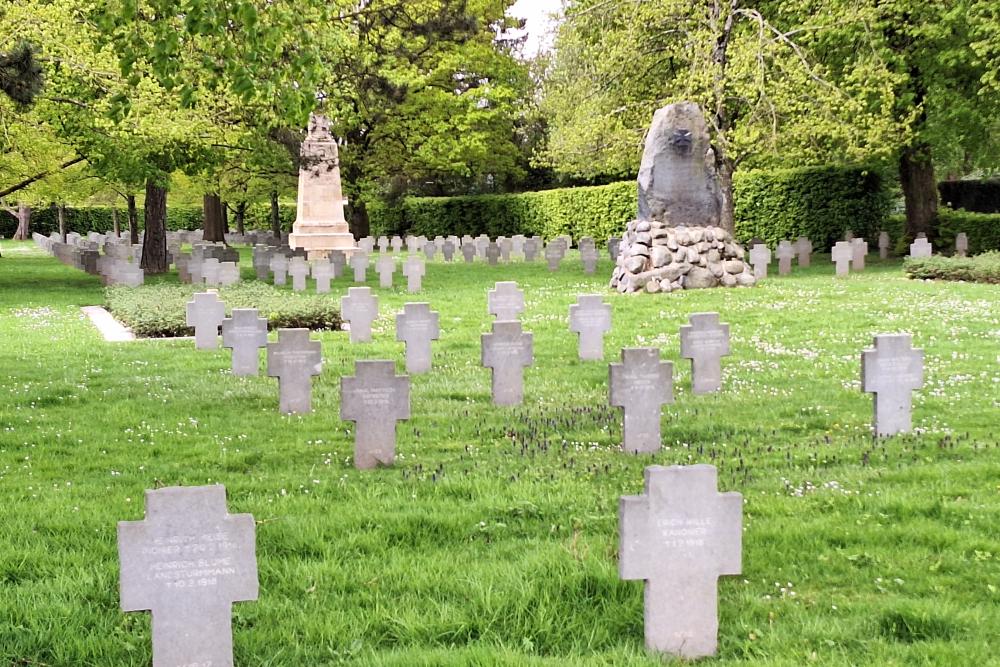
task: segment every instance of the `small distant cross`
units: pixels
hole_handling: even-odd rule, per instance
[[[207,258],[203,261],[202,270],[202,280],[206,286],[214,287],[219,285],[219,267],[220,263],[218,259],[214,258]]]
[[[955,255],[959,257],[966,257],[968,250],[968,238],[967,233],[961,232],[956,235],[955,242]]]
[[[771,252],[767,245],[763,244],[755,244],[749,254],[750,262],[754,268],[754,275],[758,280],[767,278],[768,266],[771,260]]]
[[[231,318],[225,319],[222,323],[222,347],[232,349],[231,372],[237,376],[254,376],[258,374],[259,366],[259,349],[267,345],[268,319],[259,317],[257,309],[233,309]]]
[[[335,276],[335,267],[326,258],[313,262],[312,267],[312,275],[315,281],[317,293],[329,293],[331,281]]]
[[[497,265],[501,255],[501,251],[499,246],[495,241],[488,244],[485,250],[485,257],[490,265]]]
[[[218,345],[218,338],[219,328],[225,318],[225,305],[219,299],[216,290],[193,294],[193,301],[187,302],[186,325],[195,328],[195,349],[216,349]]]
[[[355,361],[355,377],[341,377],[341,420],[355,422],[355,466],[360,469],[370,469],[380,464],[389,466],[394,462],[396,435],[396,421],[410,419],[409,377],[395,375],[395,364],[391,361]]]
[[[461,251],[465,262],[470,263],[474,262],[475,257],[477,253],[474,243],[470,242],[468,243],[464,243],[461,247]]]
[[[310,268],[305,258],[296,256],[291,259],[289,263],[288,272],[292,279],[292,287],[293,291],[306,291],[306,279],[310,272]]]
[[[432,363],[432,354],[431,341],[440,338],[439,313],[430,310],[430,303],[406,303],[404,307],[404,311],[396,316],[397,341],[405,342],[406,372],[413,374],[430,372]]]
[[[687,659],[714,655],[717,649],[718,621],[718,600],[717,581],[719,576],[741,574],[742,546],[742,496],[736,492],[717,493],[717,471],[713,465],[700,464],[691,466],[650,466],[645,469],[645,495],[621,497],[619,510],[620,532],[619,572],[622,580],[645,580],[644,626],[646,647]]]
[[[376,262],[376,272],[379,274],[380,288],[391,288],[393,283],[393,275],[396,269],[396,263],[395,258],[391,255],[381,254]]]
[[[802,269],[810,266],[813,248],[811,240],[807,237],[799,237],[795,245],[798,264]]]
[[[868,243],[862,238],[856,238],[851,241],[852,245],[852,269],[855,271],[863,271],[865,267],[865,260],[868,253]]]
[[[880,259],[887,259],[890,247],[890,238],[888,232],[880,231],[878,239],[878,243]]]
[[[367,281],[367,272],[369,264],[369,259],[367,254],[363,251],[358,251],[351,256],[350,263],[354,273],[354,283],[363,283]]]
[[[561,261],[564,255],[565,250],[563,244],[558,240],[554,240],[545,246],[544,256],[548,264],[548,268],[550,271],[554,271],[558,270]]]
[[[269,267],[273,275],[274,281],[274,285],[279,286],[286,284],[288,265],[289,267],[289,260],[282,252],[278,251],[270,258]]]
[[[931,257],[933,253],[933,249],[931,243],[924,237],[922,238],[917,238],[914,242],[910,244],[910,257],[914,258],[923,257]]]
[[[778,265],[779,275],[783,276],[790,274],[792,261],[796,254],[795,249],[791,241],[783,240],[779,242],[776,252],[778,260]]]

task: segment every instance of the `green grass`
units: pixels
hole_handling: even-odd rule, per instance
[[[544,265],[497,267],[433,262],[420,295],[378,289],[381,311],[373,344],[350,345],[344,332],[322,332],[325,368],[314,382],[314,414],[279,416],[275,379],[230,377],[228,352],[198,352],[189,340],[105,344],[77,308],[104,299],[99,282],[21,244],[4,243],[0,278],[0,665],[147,666],[151,659],[149,614],[124,614],[118,609],[116,522],[143,517],[143,490],[161,485],[225,483],[231,512],[251,512],[258,521],[259,602],[234,605],[235,656],[238,665],[661,665],[663,661],[643,650],[641,583],[617,579],[617,498],[641,491],[645,465],[706,462],[719,466],[720,488],[745,494],[744,574],[720,582],[719,665],[995,665],[1000,612],[1000,368],[1000,292],[995,285],[907,281],[898,262],[872,262],[864,274],[837,280],[826,256],[815,256],[813,268],[751,288],[626,297],[605,290],[611,265],[605,256],[598,276],[584,276],[575,252],[554,275]],[[351,425],[339,421],[339,380],[358,358],[393,358],[402,373],[402,344],[394,342],[394,314],[411,300],[428,300],[442,315],[433,373],[412,378],[412,419],[399,425],[396,466],[362,473],[351,467]],[[655,345],[675,364],[676,403],[664,408],[662,453],[638,458],[620,453],[620,411],[607,407],[607,365],[622,346]],[[915,394],[914,435],[873,442],[870,438],[871,398],[859,390],[859,355],[875,334],[908,331],[926,352],[926,386]],[[515,410],[491,406],[489,372],[479,367],[479,335],[489,329],[485,291],[498,279],[516,279],[526,292],[525,329],[534,333],[536,364],[526,372],[526,402]],[[689,362],[678,359],[678,329],[692,312],[717,310],[732,329],[732,355],[724,360],[725,388],[719,395],[692,396]],[[615,311],[604,363],[579,363],[566,322],[568,306],[583,292],[603,292]],[[334,284],[334,299],[350,285],[343,277]]]

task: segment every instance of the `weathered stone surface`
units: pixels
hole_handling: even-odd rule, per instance
[[[394,361],[374,360],[357,360],[355,364],[355,377],[341,377],[341,420],[355,421],[355,438],[354,461],[357,469],[370,469],[380,465],[391,465],[394,461],[396,442],[396,421],[410,418],[410,384],[408,376],[396,376]]]
[[[654,268],[660,268],[670,263],[673,259],[671,254],[668,249],[662,246],[657,246],[652,249],[650,257]]]
[[[195,329],[195,349],[216,349],[218,345],[218,338],[219,328],[225,318],[225,305],[219,299],[216,290],[193,294],[193,301],[187,302],[186,319],[186,324]]]
[[[523,400],[523,369],[533,363],[533,337],[531,333],[523,332],[519,321],[514,320],[494,321],[491,333],[481,335],[481,365],[492,369],[492,397],[495,405],[507,406],[520,404]]]
[[[604,358],[603,342],[604,334],[611,329],[611,305],[604,303],[601,295],[579,295],[577,304],[571,305],[569,309],[569,329],[579,335],[578,355],[581,360],[600,360]],[[658,289],[658,282],[654,280],[647,284],[656,284]]]
[[[722,383],[721,357],[730,354],[729,335],[729,325],[720,323],[718,313],[694,313],[689,318],[689,324],[680,328],[680,341],[681,357],[691,359],[692,363],[692,390],[695,395],[719,391]]]
[[[692,267],[686,276],[683,285],[685,289],[696,289],[716,287],[719,283],[719,280],[708,268],[698,267]]]
[[[874,347],[863,352],[861,370],[862,391],[875,393],[873,427],[874,433],[879,436],[888,436],[911,431],[912,391],[923,387],[923,351],[911,348],[911,336],[907,334],[875,335]]]
[[[225,319],[222,323],[222,341],[223,347],[232,349],[231,372],[236,376],[258,376],[259,364],[259,349],[267,346],[267,330],[268,320],[258,316],[258,311],[254,308],[248,309],[233,309],[231,318]]]
[[[311,376],[318,375],[322,372],[321,342],[309,339],[309,329],[301,328],[279,330],[277,343],[267,343],[267,375],[279,379],[279,411],[284,414],[311,412]]]
[[[630,453],[658,452],[661,447],[661,405],[673,402],[673,367],[671,362],[661,361],[658,348],[626,348],[621,351],[622,363],[614,363],[609,366],[609,405],[623,408],[623,449]]]

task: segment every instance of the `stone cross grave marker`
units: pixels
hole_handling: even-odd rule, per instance
[[[381,254],[376,261],[376,272],[379,276],[379,282],[380,288],[386,289],[392,287],[393,283],[393,275],[396,269],[396,261],[393,255],[385,254]]]
[[[879,233],[878,242],[879,253],[880,259],[887,259],[890,247],[890,238],[888,232],[883,231]]]
[[[374,239],[370,236],[366,236],[359,240],[358,247],[366,254],[370,254],[374,251],[375,243]]]
[[[287,273],[289,266],[289,261],[287,256],[280,252],[275,252],[271,257],[269,263],[269,268],[273,275],[273,285],[280,286],[285,285],[287,281]]]
[[[520,404],[523,400],[523,369],[533,363],[533,337],[531,333],[522,332],[521,322],[514,320],[494,321],[491,334],[483,334],[481,338],[481,366],[492,368],[492,398],[495,405],[507,406]]]
[[[465,263],[473,263],[476,255],[476,248],[474,243],[466,243],[461,246],[461,250]]]
[[[225,487],[217,486],[169,487],[145,491],[146,515],[143,521],[120,521],[117,527],[120,568],[120,598],[122,610],[126,612],[150,610],[152,614],[153,667],[200,666],[233,667],[231,612],[233,602],[257,600],[258,581],[255,551],[255,522],[250,514],[227,514]]]
[[[477,255],[481,258],[485,259],[486,255],[486,250],[490,242],[490,238],[486,234],[482,234],[474,239],[474,243],[477,250]]]
[[[378,237],[377,245],[380,253],[386,253],[389,246],[389,238],[383,235]]]
[[[488,313],[493,315],[496,320],[518,320],[519,316],[525,309],[524,292],[517,287],[517,283],[512,281],[495,282],[494,290],[488,290]]]
[[[780,276],[790,275],[792,261],[796,254],[795,248],[790,240],[783,240],[779,242],[776,252],[778,260],[778,271]]]
[[[501,251],[498,244],[494,241],[490,241],[485,250],[485,256],[489,265],[493,266],[497,265],[501,255]]]
[[[259,349],[266,347],[267,343],[268,320],[258,316],[257,308],[239,309],[233,308],[231,317],[223,320],[222,325],[222,347],[232,349],[231,373],[236,376],[258,376],[259,364]]]
[[[452,262],[454,258],[455,249],[456,247],[454,242],[449,239],[444,242],[442,246],[442,253],[443,257],[446,262]]]
[[[503,263],[509,263],[511,260],[511,255],[513,248],[513,242],[510,238],[502,237],[497,241],[500,251],[500,258]]]
[[[350,341],[353,343],[372,342],[372,324],[378,315],[378,297],[373,295],[370,287],[352,287],[348,289],[348,294],[341,299],[341,312],[345,321],[349,322]]]
[[[340,250],[332,250],[329,255],[329,262],[334,270],[334,279],[338,278],[343,274],[347,261],[345,253]]]
[[[658,348],[624,348],[621,352],[622,362],[609,364],[609,402],[611,406],[623,408],[623,450],[629,453],[642,453],[659,451],[661,447],[661,405],[673,402],[673,367],[671,362],[661,361]]]
[[[394,361],[360,360],[355,362],[355,377],[341,377],[341,420],[355,422],[355,444],[354,457],[355,467],[359,469],[370,469],[380,465],[391,465],[394,461],[396,441],[396,421],[410,419],[410,382],[408,376],[396,376]]]
[[[961,232],[956,235],[955,242],[955,255],[959,257],[966,257],[968,252],[968,238],[967,233]]]
[[[603,302],[603,298],[600,294],[593,295],[579,295],[577,303],[569,306],[569,327],[570,331],[578,334],[578,355],[581,360],[602,360],[604,356],[604,336],[611,328],[611,306]]]
[[[721,357],[730,355],[729,324],[719,324],[719,313],[695,313],[690,316],[688,325],[681,326],[680,339],[681,357],[691,359],[692,363],[692,388],[694,395],[720,391],[722,382]]]
[[[616,261],[620,250],[621,238],[617,237],[609,237],[607,247],[609,256],[612,261]]]
[[[564,246],[560,242],[553,240],[545,246],[544,256],[547,262],[549,271],[557,271],[565,251]]]
[[[862,355],[861,378],[863,391],[875,394],[873,428],[876,436],[889,436],[902,432],[910,432],[912,425],[912,391],[923,387],[923,350],[912,348],[910,334],[885,334],[875,336],[873,348],[865,350]]]
[[[284,414],[296,413],[301,414],[311,412],[312,376],[321,374],[322,368],[321,342],[309,339],[310,331],[306,328],[294,328],[278,330],[278,342],[267,344],[267,375],[273,377],[277,377],[279,382],[279,411]]]
[[[350,264],[353,270],[355,283],[365,283],[367,280],[367,272],[369,264],[369,259],[367,253],[358,250],[350,259]]]
[[[433,261],[435,255],[437,251],[437,247],[435,243],[431,241],[428,241],[424,243],[423,249],[425,256],[428,261]]]
[[[865,262],[868,252],[868,243],[862,238],[855,237],[851,242],[852,246],[852,271],[863,271],[865,268]]]
[[[192,256],[187,265],[187,269],[190,283],[199,286],[204,284],[202,273],[204,260]]]
[[[214,258],[207,258],[203,261],[202,270],[202,279],[205,285],[209,287],[216,287],[220,285],[219,276],[219,268],[220,264],[218,259]]]
[[[422,287],[422,278],[425,273],[425,263],[419,256],[411,255],[407,259],[403,266],[402,273],[407,279],[407,292],[412,293],[419,292]]]
[[[518,256],[523,256],[524,243],[526,239],[525,235],[519,234],[515,235],[511,238],[512,244],[512,254]]]
[[[139,267],[138,263],[118,262],[113,270],[113,278],[115,283],[124,285],[130,287],[136,287],[141,286],[144,282],[144,270]]]
[[[216,349],[218,345],[218,338],[219,328],[225,318],[225,304],[219,300],[217,291],[211,290],[207,292],[193,294],[193,301],[187,302],[186,315],[186,325],[195,329],[195,349]]]
[[[795,244],[795,249],[797,257],[797,261],[800,268],[806,268],[810,266],[811,262],[811,255],[813,251],[813,246],[811,240],[807,237],[799,237]]]
[[[524,246],[524,252],[525,262],[535,262],[541,249],[541,241],[533,236],[532,238],[526,239]]]
[[[310,268],[306,259],[302,257],[296,256],[289,260],[288,274],[292,277],[292,287],[293,291],[305,291],[307,286],[306,279],[310,272]]]
[[[221,262],[219,265],[218,279],[221,286],[230,286],[239,283],[241,278],[239,265],[233,262]]]
[[[331,279],[335,277],[335,267],[326,259],[319,259],[312,264],[311,271],[316,284],[316,293],[329,293],[331,289]]]
[[[402,250],[403,244],[403,240],[399,235],[391,237],[390,241],[390,245],[394,253],[398,253]]]
[[[438,312],[430,311],[430,303],[406,303],[402,312],[396,315],[396,340],[405,343],[406,371],[411,374],[416,374],[430,372],[432,365],[432,340],[438,340],[440,335],[439,316]]]
[[[599,256],[598,252],[595,246],[589,245],[581,249],[580,253],[584,271],[585,274],[592,275],[596,272]]]
[[[831,258],[836,264],[836,276],[841,277],[849,275],[850,264],[853,259],[853,249],[849,241],[839,241],[834,246],[831,252]]]
[[[688,466],[650,466],[645,469],[645,493],[641,496],[621,496],[619,510],[620,534],[619,571],[622,580],[645,580],[644,623],[645,644],[648,648],[685,659],[694,659],[714,655],[717,649],[718,625],[718,603],[717,580],[721,575],[740,575],[742,567],[742,495],[736,492],[718,493],[716,467],[705,464]]]
[[[931,243],[925,238],[918,238],[909,246],[910,250],[910,258],[932,257],[933,249]]]
[[[767,245],[763,244],[755,244],[749,254],[750,262],[753,266],[755,279],[759,280],[767,278],[768,266],[771,260],[771,252]]]

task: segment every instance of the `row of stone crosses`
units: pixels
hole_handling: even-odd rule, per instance
[[[124,611],[152,610],[154,665],[232,665],[231,604],[258,599],[254,517],[228,514],[223,485],[147,490],[145,520],[118,523],[121,605]],[[619,499],[619,574],[623,580],[644,580],[644,640],[649,649],[689,659],[715,654],[718,645],[717,578],[742,572],[742,497],[738,492],[718,493],[716,467],[703,464],[645,468],[645,494]],[[267,373],[279,378],[281,412],[310,411],[311,377],[321,372],[322,358],[319,341],[310,340],[308,329],[280,329],[277,343],[267,343],[267,322],[252,309],[234,309],[230,318],[214,292],[196,294],[189,306],[189,322],[196,328],[196,348],[215,348],[220,328],[224,347],[232,348],[232,373],[252,376],[258,372],[259,348],[267,346]],[[341,377],[341,418],[356,423],[355,466],[363,469],[393,463],[396,421],[410,417],[409,377],[397,375],[392,360],[356,361],[354,377]],[[673,369],[656,348],[625,348],[609,369],[609,403],[623,409],[623,450],[633,453],[656,452],[661,442],[661,405],[673,401]],[[882,437],[911,429],[911,391],[923,385],[923,353],[911,348],[910,335],[876,335],[873,349],[863,351],[861,360],[862,390],[875,393],[874,432]],[[518,318],[525,308],[523,294],[513,282],[500,282],[488,293],[487,309],[495,318],[491,333],[482,335],[482,364],[493,369],[493,403],[515,405],[523,399],[522,367],[532,363],[532,334],[523,332]],[[696,313],[680,331],[681,356],[692,360],[693,393],[718,392],[722,384],[721,358],[729,354],[729,328],[716,313]],[[431,341],[440,338],[438,316],[427,303],[408,303],[396,318],[396,339],[405,342],[408,373],[431,371]],[[589,362],[604,359],[603,336],[611,329],[611,307],[598,295],[581,295],[570,308],[569,329],[579,335],[578,357]],[[348,319],[362,312],[369,325],[378,309],[368,288],[352,288],[343,309]],[[370,339],[370,325],[356,335],[352,320],[352,342]]]

